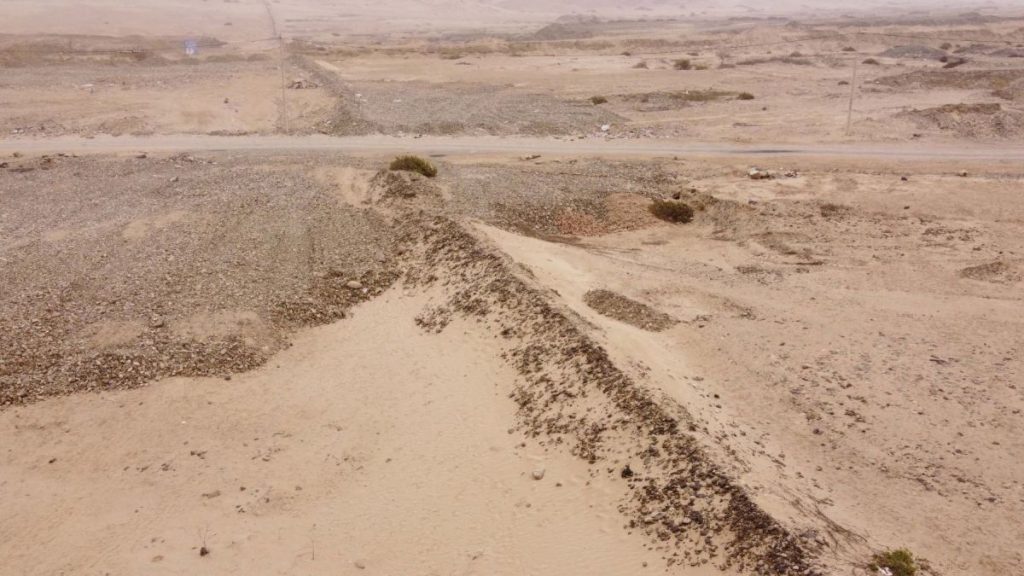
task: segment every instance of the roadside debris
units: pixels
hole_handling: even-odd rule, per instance
[[[312,81],[302,78],[295,78],[286,86],[290,89],[312,89],[320,87],[318,84]]]

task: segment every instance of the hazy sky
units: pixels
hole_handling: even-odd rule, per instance
[[[537,26],[568,14],[592,14],[614,18],[688,17],[703,18],[743,16],[760,17],[779,15],[802,17],[852,15],[893,16],[924,8],[953,13],[977,10],[1024,13],[1024,0],[994,0],[986,2],[951,2],[947,0],[736,0],[270,0],[271,8],[284,31],[323,27],[343,33],[396,29],[423,30],[470,27]],[[266,36],[271,28],[264,0],[130,0],[0,0],[0,34],[35,34],[164,35],[205,34],[227,40]]]

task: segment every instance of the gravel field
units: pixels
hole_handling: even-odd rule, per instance
[[[271,159],[203,158],[183,155],[170,158],[99,159],[62,157],[23,159],[0,172],[0,279],[0,345],[4,351],[0,365],[0,404],[21,403],[55,393],[134,386],[165,374],[222,375],[257,365],[284,344],[284,334],[297,326],[324,323],[344,316],[345,309],[388,284],[386,266],[392,246],[388,228],[380,216],[343,204],[329,188],[307,176],[308,165]],[[348,281],[365,282],[358,290],[347,287]]]

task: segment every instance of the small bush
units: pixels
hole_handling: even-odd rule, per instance
[[[646,61],[642,61],[640,62],[639,62],[632,67],[635,69],[648,69],[649,67]]]
[[[606,98],[602,96],[594,96],[590,98],[591,103],[595,105],[599,105],[604,104],[608,102],[607,98]]]
[[[676,70],[690,70],[692,67],[692,62],[688,59],[678,59],[674,61],[673,65]]]
[[[843,52],[855,52],[856,50],[857,49],[851,46],[847,46],[842,49]]]
[[[876,59],[872,58],[866,58],[862,63],[862,64],[869,65],[879,65],[880,63]]]
[[[773,63],[779,63],[793,65],[810,66],[814,64],[809,58],[796,58],[789,56],[774,56],[776,57],[756,58],[746,59],[738,62],[739,65],[753,65]]]
[[[650,212],[659,219],[669,222],[676,223],[688,223],[693,220],[694,210],[687,204],[682,202],[665,200],[655,200],[649,208]]]
[[[628,57],[632,56],[632,53],[629,51],[624,51],[620,54],[623,56]]]
[[[740,100],[754,100],[755,96],[752,94],[748,92],[742,92],[737,95],[737,99]]]
[[[400,156],[391,162],[389,168],[394,171],[409,171],[418,173],[431,178],[437,176],[437,169],[429,161],[417,156]]]
[[[940,45],[940,49],[944,50],[948,50],[952,48],[952,44],[948,42],[946,42]]]
[[[883,568],[888,570],[894,576],[915,576],[918,571],[918,565],[910,551],[903,549],[897,549],[888,551],[875,555],[870,568],[876,572],[880,572]]]
[[[848,214],[852,211],[850,207],[844,205],[832,203],[824,203],[819,206],[821,216],[825,218],[838,218]]]

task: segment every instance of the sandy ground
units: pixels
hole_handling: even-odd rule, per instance
[[[1020,534],[1005,521],[1024,513],[1020,472],[1009,455],[1020,450],[1021,327],[1015,311],[1021,306],[1021,246],[1015,232],[1020,211],[1020,180],[968,180],[972,195],[965,196],[962,180],[918,174],[928,192],[897,191],[872,176],[805,174],[796,182],[758,186],[707,176],[691,183],[716,190],[718,197],[758,203],[736,222],[712,220],[707,228],[681,230],[663,226],[585,241],[582,245],[552,244],[486,228],[487,234],[593,324],[620,365],[632,367],[709,422],[709,435],[736,457],[737,471],[776,514],[826,518],[851,541],[872,546],[882,534],[930,558],[942,573],[1003,574],[1021,570]],[[602,316],[585,304],[587,290],[612,289],[683,321],[678,327],[656,334]],[[827,218],[803,210],[839,202],[844,213]],[[772,220],[740,233],[759,213]]]
[[[574,159],[486,162],[471,156],[445,163],[437,189],[420,181],[414,200],[383,197],[370,158],[344,165],[288,155],[258,159],[217,155],[181,167],[158,158],[64,159],[47,169],[9,176],[44,183],[68,170],[132,182],[147,163],[181,177],[179,198],[157,211],[137,199],[127,203],[147,213],[110,229],[129,246],[155,234],[166,240],[184,232],[191,187],[243,172],[254,161],[282,184],[306,172],[336,202],[389,215],[403,201],[460,219],[476,218],[479,241],[525,267],[523,278],[579,325],[640,388],[657,391],[682,416],[706,457],[835,571],[863,565],[870,551],[906,545],[943,574],[1006,574],[1022,566],[1013,519],[1024,513],[1019,471],[1007,454],[1020,450],[1020,306],[1024,248],[1019,241],[1020,175],[1011,166],[974,164],[967,178],[948,172],[945,164],[797,159],[775,169],[795,176],[755,182],[732,160],[610,163]],[[336,324],[293,333],[261,304],[266,297],[222,296],[160,312],[176,337],[211,342],[237,334],[259,343],[289,341],[263,368],[224,379],[169,379],[134,390],[54,399],[4,410],[4,488],[9,554],[23,562],[46,555],[34,535],[63,519],[60,535],[45,545],[78,550],[60,569],[136,570],[157,558],[172,574],[206,560],[247,567],[253,545],[277,549],[265,574],[319,569],[338,570],[362,564],[403,572],[401,561],[432,562],[438,571],[571,573],[585,561],[630,572],[644,562],[661,570],[674,551],[704,555],[685,539],[667,550],[643,530],[621,531],[634,486],[615,481],[624,462],[641,471],[633,438],[604,437],[595,466],[517,402],[539,383],[515,358],[525,350],[494,343],[509,330],[500,315],[479,325],[478,304],[459,300],[488,286],[443,266],[428,274],[447,287],[443,293],[413,274]],[[90,336],[95,355],[129,350],[167,329],[151,323],[148,295],[125,293],[115,323]],[[4,266],[13,273],[23,254],[50,244],[76,250],[68,229],[14,228],[10,212],[6,229],[27,241],[4,245]],[[646,212],[646,201],[679,193],[704,208],[691,225],[668,226]],[[610,312],[586,294],[601,289],[637,302],[660,326],[630,325],[631,306]],[[352,514],[407,526],[396,531],[409,545],[368,536]],[[460,546],[414,544],[424,525]],[[79,530],[64,515],[92,522],[102,509],[110,528]],[[87,291],[65,295],[68,311],[92,300]],[[451,518],[431,503],[438,493],[453,498]],[[587,544],[546,548],[557,532]],[[316,290],[329,267],[312,265],[308,281]],[[81,534],[135,543],[126,548],[91,542]],[[409,476],[433,479],[405,499]],[[321,432],[334,424],[342,436],[333,444]],[[498,522],[479,514],[508,504]],[[351,475],[325,480],[326,471],[345,467]],[[405,453],[409,472],[389,474]],[[189,316],[192,305],[224,312]],[[554,396],[561,410],[575,410],[571,401]],[[203,533],[212,554],[200,559]],[[243,215],[227,205],[224,221]],[[643,472],[661,478],[655,461]],[[141,524],[152,532],[136,542]],[[330,542],[359,542],[338,550]],[[112,494],[98,500],[74,494]],[[689,561],[671,567],[688,574]]]
[[[2,413],[4,439],[0,530],[5,569],[21,575],[87,572],[177,574],[204,571],[245,574],[461,573],[466,574],[636,573],[662,560],[639,537],[625,535],[616,506],[624,483],[590,478],[584,463],[568,455],[550,452],[506,431],[514,426],[514,411],[506,390],[516,374],[498,360],[493,338],[473,323],[457,323],[442,335],[424,334],[412,320],[428,301],[424,296],[395,291],[357,309],[350,321],[304,332],[267,367],[231,380],[171,379],[134,391],[60,399]],[[457,351],[459,363],[447,361]]]
[[[557,21],[549,31],[537,17],[513,32],[484,28],[458,32],[421,30],[416,35],[365,27],[365,13],[354,10],[351,23],[326,36],[317,33],[345,20],[301,14],[319,8],[298,2],[279,4],[231,3],[225,10],[246,12],[252,21],[245,35],[224,34],[208,25],[192,32],[156,27],[142,37],[128,31],[99,33],[86,26],[72,35],[60,29],[13,28],[0,38],[0,65],[9,68],[0,84],[0,133],[15,138],[69,134],[236,134],[285,132],[303,134],[551,135],[592,139],[692,139],[740,143],[907,142],[1017,142],[1024,136],[1024,75],[1020,68],[1024,23],[1019,14],[916,16],[917,20],[833,19],[824,14],[799,22],[777,19],[588,20],[579,16]],[[518,22],[506,7],[483,7],[489,21]],[[186,57],[182,47],[187,37],[200,39],[199,55]],[[273,31],[284,34],[288,45],[283,57]],[[31,10],[7,10],[21,18],[37,18]],[[386,2],[372,10],[394,10]],[[287,89],[298,80],[305,89]]]
[[[459,2],[344,4],[298,0],[16,1],[0,9],[0,573],[489,574],[874,575],[873,554],[901,547],[914,552],[926,576],[995,576],[1024,573],[1022,430],[1024,155],[1024,22],[1018,6],[880,11],[870,3],[849,14],[785,4],[768,9],[735,3]],[[422,153],[439,167],[436,179],[385,169],[396,152]],[[683,223],[662,222],[650,208],[665,201]],[[187,38],[200,40],[198,56],[182,54]]]

